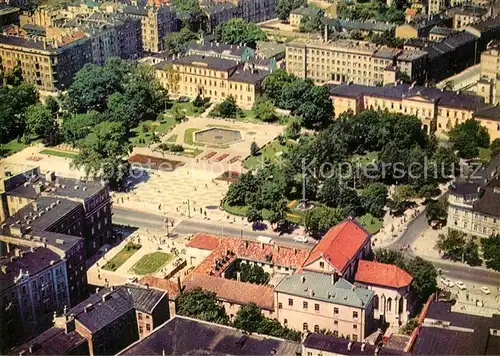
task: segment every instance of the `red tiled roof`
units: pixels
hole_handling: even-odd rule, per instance
[[[168,279],[164,279],[151,276],[146,276],[142,278],[137,282],[143,285],[148,285],[149,287],[165,291],[168,293],[168,299],[175,299],[178,294],[178,284]]]
[[[355,281],[362,283],[371,284],[396,288],[406,287],[410,284],[413,278],[410,274],[396,266],[372,261],[360,260],[358,264],[358,268],[355,277]]]
[[[68,34],[64,36],[62,36],[61,40],[61,44],[64,45],[68,44],[79,39],[84,38],[87,36],[81,31],[76,31],[76,32]]]
[[[274,310],[274,302],[273,289],[267,286],[241,282],[234,280],[205,275],[203,274],[195,274],[191,273],[183,282],[186,291],[198,287],[216,293],[218,299],[232,303],[242,305],[252,303],[254,303],[262,309],[270,310]]]
[[[304,269],[310,264],[322,256],[329,263],[342,273],[349,263],[356,255],[361,248],[366,244],[370,237],[370,235],[365,229],[352,219],[347,219],[333,227],[325,234],[320,242],[316,245],[303,265]]]
[[[186,246],[190,247],[204,249],[213,251],[203,262],[194,269],[193,273],[201,273],[216,276],[220,276],[227,266],[237,258],[241,258],[249,260],[263,262],[286,267],[297,268],[301,266],[309,254],[309,249],[287,247],[239,239],[241,238],[222,237],[206,234],[196,234]],[[223,259],[227,259],[217,270],[215,267],[218,260],[220,264]]]

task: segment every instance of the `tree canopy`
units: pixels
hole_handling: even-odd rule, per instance
[[[279,19],[283,22],[284,22],[288,21],[291,11],[307,4],[307,1],[303,0],[278,0],[276,9],[278,16]]]
[[[184,292],[180,294],[176,301],[176,312],[180,315],[217,323],[222,324],[229,324],[229,319],[222,304],[216,299],[216,293],[205,291],[198,287],[187,292]]]
[[[496,234],[491,236],[487,238],[483,238],[481,242],[482,242],[483,257],[485,261],[486,267],[493,269],[500,272],[500,234]]]
[[[337,224],[343,220],[345,216],[344,210],[340,209],[336,209],[325,207],[315,207],[315,208],[308,210],[305,215],[305,225],[306,231],[314,236],[318,236],[325,233],[327,231],[333,226]]]
[[[240,18],[233,18],[217,26],[215,33],[217,41],[232,44],[245,45],[252,48],[256,48],[256,42],[266,40],[267,38],[266,34],[255,23],[247,22]]]
[[[450,133],[450,140],[453,144],[454,149],[458,151],[458,156],[462,158],[468,159],[476,157],[479,155],[479,147],[488,148],[490,139],[487,129],[480,124],[476,119],[470,119],[455,126]]]

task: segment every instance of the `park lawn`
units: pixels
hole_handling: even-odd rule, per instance
[[[481,162],[486,163],[490,161],[491,159],[491,149],[489,148],[484,148],[480,147],[479,150],[479,155]]]
[[[184,135],[184,143],[190,145],[203,146],[205,146],[199,143],[195,142],[194,142],[193,138],[194,134],[194,132],[199,131],[202,129],[194,128],[189,128],[185,130]]]
[[[162,252],[155,252],[150,254],[144,255],[132,268],[133,272],[137,274],[142,275],[153,274],[170,261],[175,257],[171,254]]]
[[[357,218],[356,219],[360,224],[364,226],[367,231],[372,234],[376,233],[381,229],[382,225],[382,220],[379,219],[368,213],[364,215]]]
[[[24,149],[24,148],[28,146],[20,142],[18,142],[17,138],[3,144],[0,145],[1,149],[0,149],[2,157],[3,156],[8,156],[16,153]]]
[[[197,157],[197,156],[203,152],[204,152],[203,150],[196,148],[185,148],[183,152],[182,151],[182,156],[193,158]]]
[[[163,120],[153,122],[154,127],[154,131],[160,133],[160,134],[169,132],[172,128],[176,126],[177,124],[176,120],[171,116],[165,115]]]
[[[161,134],[168,133],[177,123],[173,117],[169,116],[164,116],[163,120],[159,120],[155,121],[149,120],[142,122],[136,127],[131,130],[131,136],[129,140],[133,146],[140,147],[145,147],[153,142],[153,132]],[[147,132],[144,132],[140,129],[145,122],[151,126],[151,131]]]
[[[270,159],[272,163],[273,162],[277,162],[280,156],[276,156],[276,153],[279,152],[287,153],[291,148],[287,145],[281,145],[278,139],[275,139],[261,149],[261,154],[257,156],[250,156],[244,160],[243,165],[246,169],[254,169],[259,167],[266,158]],[[295,142],[290,140],[287,142]]]
[[[115,271],[124,263],[137,251],[142,247],[141,245],[132,243],[128,243],[124,248],[107,263],[105,264],[103,268],[104,270]]]
[[[79,155],[76,153],[74,153],[61,150],[49,149],[44,149],[39,152],[41,154],[42,154],[60,157],[72,159],[74,159]]]
[[[174,134],[175,135],[172,135],[165,141],[171,143],[175,143],[177,139],[178,135]]]

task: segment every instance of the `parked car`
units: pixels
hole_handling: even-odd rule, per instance
[[[484,286],[480,288],[482,290],[480,291],[487,295],[491,294],[491,292],[489,288]]]
[[[440,280],[445,286],[452,287],[454,286],[454,282],[450,279],[449,278],[441,277]]]
[[[183,103],[185,103],[190,102],[190,98],[185,96],[182,96],[178,98],[178,102]]]
[[[297,242],[306,243],[309,241],[307,236],[302,236],[298,235],[300,236],[295,236],[293,240]]]
[[[465,290],[467,289],[465,285],[462,281],[456,281],[455,284],[460,290]]]

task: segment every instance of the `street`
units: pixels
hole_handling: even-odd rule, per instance
[[[297,247],[302,247],[306,244],[293,241],[293,236],[288,234],[280,235],[274,232],[264,231],[263,232],[250,230],[248,226],[241,227],[241,218],[237,217],[235,223],[224,222],[207,220],[206,222],[197,220],[191,220],[186,218],[169,232],[181,235],[195,234],[201,232],[222,236],[235,237],[242,237],[248,239],[255,239],[259,236],[267,236],[272,238],[281,245]],[[165,229],[164,222],[164,218],[162,215],[146,212],[136,211],[121,207],[113,206],[113,223],[117,224],[134,226],[144,228],[159,230]],[[311,238],[310,246],[314,245]]]

